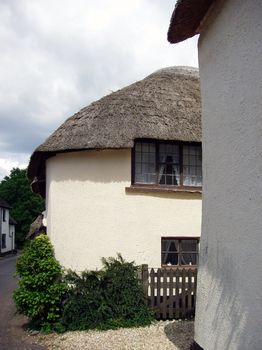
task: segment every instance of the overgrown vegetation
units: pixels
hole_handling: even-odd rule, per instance
[[[5,177],[0,183],[0,197],[4,200],[8,202],[12,207],[10,212],[12,217],[16,220],[17,224],[16,229],[16,244],[20,247],[24,244],[25,238],[29,230],[30,225],[35,219],[44,209],[45,206],[44,201],[40,196],[32,192],[29,179],[27,177],[25,169],[13,168],[10,173],[10,175]]]
[[[31,319],[31,327],[48,331],[84,330],[93,329],[112,329],[122,327],[135,327],[149,325],[152,320],[152,313],[147,305],[146,305],[141,282],[138,278],[138,267],[132,262],[127,262],[119,255],[115,258],[102,259],[103,267],[100,271],[84,271],[80,275],[70,270],[62,279],[62,270],[60,264],[55,260],[52,246],[47,236],[41,235],[32,240],[17,261],[17,273],[20,278],[19,286],[14,293],[14,298],[18,311]]]
[[[46,324],[52,324],[58,321],[61,315],[62,303],[66,290],[66,285],[62,280],[62,271],[61,267],[55,258],[52,246],[47,236],[41,235],[32,240],[24,250],[23,254],[17,259],[17,274],[20,278],[18,287],[14,292],[13,297],[17,307],[17,311],[31,318],[31,322],[34,327],[42,327]]]
[[[71,287],[69,291],[68,297],[65,303],[61,322],[68,330],[99,329],[112,329],[122,327],[131,327],[144,326],[150,324],[152,320],[152,313],[146,304],[141,283],[137,276],[138,268],[133,262],[126,262],[119,253],[117,258],[102,259],[103,265],[103,269],[99,271],[85,271],[80,276],[73,272],[68,273],[66,280]]]

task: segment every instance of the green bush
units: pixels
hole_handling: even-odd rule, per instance
[[[14,292],[13,296],[18,312],[22,313],[30,318],[32,323],[41,326],[54,323],[60,318],[61,314],[62,303],[66,290],[66,285],[62,280],[62,270],[60,265],[54,257],[53,249],[48,237],[44,235],[40,235],[30,242],[17,261],[16,270],[20,279],[18,288]]]
[[[68,330],[101,329],[112,329],[122,327],[133,327],[149,325],[152,320],[152,313],[146,304],[141,283],[137,276],[138,267],[131,263],[124,261],[120,254],[115,258],[102,259],[103,267],[102,271],[85,271],[79,276],[74,272],[70,271],[66,277],[66,280],[70,287],[68,295],[64,304],[63,313],[61,320],[62,325]]]

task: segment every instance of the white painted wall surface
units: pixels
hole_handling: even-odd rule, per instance
[[[12,250],[12,237],[10,237],[9,232],[9,209],[5,209],[5,221],[2,220],[3,216],[2,211],[3,213],[3,208],[1,208],[1,221],[2,219],[1,226],[2,234],[6,234],[6,248],[1,247],[1,252],[4,253],[8,252],[8,251]]]
[[[15,225],[9,225],[9,243],[8,241],[9,250],[14,250],[15,248]]]
[[[203,196],[203,221],[201,243],[201,254],[195,329],[195,341],[206,350],[260,350],[262,346],[262,253],[262,88],[262,0],[243,1],[239,0],[229,0],[214,8],[201,32],[199,44],[199,56],[203,117],[203,175],[204,179]]]
[[[131,185],[131,150],[107,150],[103,151],[85,151],[74,153],[60,154],[47,160],[47,225],[48,233],[55,248],[56,257],[65,267],[78,270],[99,268],[101,264],[101,257],[115,256],[118,251],[129,261],[134,260],[137,264],[148,263],[151,267],[161,266],[161,236],[200,236],[201,222],[201,194],[165,193],[126,193],[125,188]]]

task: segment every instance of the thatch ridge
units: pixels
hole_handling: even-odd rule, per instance
[[[201,116],[200,93],[198,69],[189,67],[171,67],[159,70],[144,79],[108,95],[82,109],[64,122],[47,140],[36,149],[31,158],[28,171],[29,177],[33,180],[36,176],[39,177],[39,172],[42,168],[42,177],[44,177],[43,170],[45,159],[58,152],[64,152],[78,150],[94,149],[131,148],[136,138],[147,138],[169,140],[194,141],[201,141]]]
[[[198,29],[202,20],[210,7],[214,0],[200,0],[196,1],[188,0],[178,0],[176,4],[175,8],[172,14],[168,31],[167,38],[170,43],[177,43],[185,40],[197,34],[199,34]]]

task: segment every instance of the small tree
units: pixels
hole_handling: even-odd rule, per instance
[[[14,292],[13,296],[18,312],[28,316],[35,325],[37,324],[41,327],[44,323],[54,323],[60,318],[62,301],[66,291],[66,285],[62,280],[62,268],[55,258],[52,246],[47,236],[41,235],[32,240],[17,261],[17,275],[20,277],[19,286]]]
[[[8,202],[12,207],[11,212],[12,217],[16,220],[17,224],[16,229],[16,242],[18,246],[22,246],[25,240],[25,238],[29,230],[30,225],[40,213],[44,210],[45,206],[44,200],[37,194],[31,190],[30,182],[26,174],[26,169],[13,168],[8,176],[5,177],[0,183],[0,197],[4,200]]]

